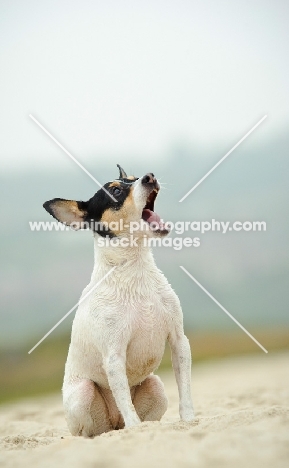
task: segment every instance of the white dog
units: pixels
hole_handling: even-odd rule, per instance
[[[95,263],[90,283],[83,292],[82,298],[115,267],[113,271],[80,303],[73,322],[71,341],[66,364],[63,388],[63,397],[67,423],[72,434],[92,437],[111,430],[138,425],[143,421],[159,421],[167,409],[167,400],[162,382],[159,377],[153,374],[160,364],[167,339],[171,348],[173,365],[179,392],[179,409],[181,420],[192,421],[194,416],[191,394],[191,356],[189,343],[183,331],[183,319],[179,300],[167,280],[155,264],[153,256],[144,239],[157,236],[165,236],[169,232],[154,211],[154,202],[160,187],[154,175],[150,173],[139,179],[126,174],[119,166],[120,178],[107,183],[87,202],[56,199],[44,203],[45,209],[58,220],[68,225],[86,222],[92,223],[95,245]],[[133,233],[134,242],[116,245],[116,240],[130,239],[130,223],[141,222],[139,229]],[[158,229],[144,229],[154,222],[160,224]]]

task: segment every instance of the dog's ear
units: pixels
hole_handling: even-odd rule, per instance
[[[87,213],[87,202],[67,200],[58,198],[44,202],[43,206],[49,214],[51,214],[54,218],[63,223],[72,227],[76,230],[81,229],[81,223],[85,222],[85,217]]]
[[[126,173],[121,167],[118,163],[117,166],[119,169],[119,174],[120,172],[119,178],[122,179],[123,179],[128,177]]]

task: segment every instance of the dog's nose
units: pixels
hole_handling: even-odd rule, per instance
[[[157,184],[157,180],[154,175],[153,173],[149,173],[144,176],[143,176],[142,180],[142,184],[147,185],[147,184],[151,185],[155,185]]]

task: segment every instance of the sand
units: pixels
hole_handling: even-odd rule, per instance
[[[260,353],[252,356],[233,358],[193,365],[193,396],[197,419],[194,423],[183,423],[178,420],[178,398],[176,386],[172,371],[162,376],[169,399],[169,408],[161,422],[144,423],[138,427],[111,432],[92,439],[73,437],[68,432],[64,418],[60,394],[52,396],[26,400],[1,407],[0,442],[0,467],[7,467],[85,467],[137,467],[228,467],[239,468],[272,467],[276,468],[289,466],[289,353],[266,354]]]

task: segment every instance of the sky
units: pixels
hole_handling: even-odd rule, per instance
[[[124,154],[133,161],[134,157],[163,158],[171,145],[181,141],[191,145],[214,146],[223,141],[228,142],[228,151],[264,114],[269,116],[253,138],[255,143],[285,130],[289,123],[289,63],[289,3],[285,1],[230,1],[216,0],[194,1],[190,0],[102,1],[15,1],[2,0],[0,19],[0,52],[1,60],[0,91],[0,145],[2,170],[29,167],[43,168],[43,157],[47,168],[66,163],[55,144],[47,138],[29,117],[30,112],[70,151],[83,163],[92,156],[101,158],[114,154]]]

